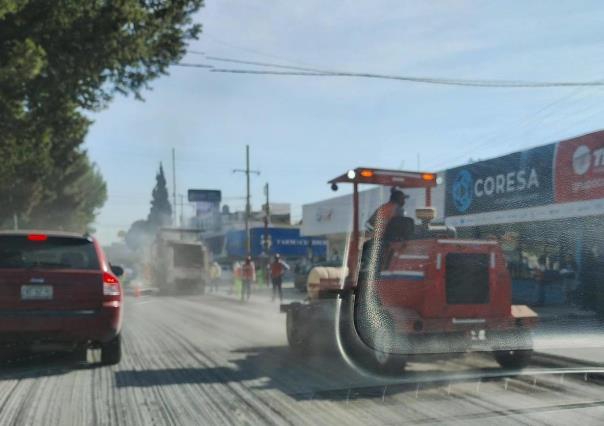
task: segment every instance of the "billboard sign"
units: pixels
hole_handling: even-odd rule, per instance
[[[188,189],[188,202],[197,202],[220,203],[221,201],[221,190],[191,189]]]
[[[306,257],[310,248],[313,256],[326,257],[327,253],[327,240],[322,237],[304,237],[300,235],[300,230],[296,228],[274,228],[272,227],[268,229],[268,238],[267,243],[270,255],[278,253],[286,257]],[[245,256],[245,231],[241,230],[232,230],[226,233],[226,251],[229,256],[237,257],[241,257]],[[250,237],[251,255],[255,257],[259,256],[264,252],[265,236],[265,232],[264,228],[250,228]]]
[[[221,190],[192,189],[188,189],[188,201],[195,203],[197,225],[207,229],[218,229],[220,226],[219,216],[220,217],[219,210],[221,199]]]
[[[604,132],[597,132],[591,134],[560,142],[557,148],[555,166],[555,198],[558,203],[599,199],[604,198]]]
[[[539,206],[553,203],[552,166],[556,144],[551,144],[544,146],[511,154],[490,160],[483,161],[447,170],[446,175],[446,186],[445,209],[446,217]]]

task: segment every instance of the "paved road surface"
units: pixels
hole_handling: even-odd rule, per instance
[[[530,424],[601,424],[604,420],[604,394],[601,381],[593,374],[538,374],[542,367],[536,366],[525,375],[504,374],[489,358],[475,355],[423,364],[412,363],[403,382],[395,382],[366,378],[349,369],[334,355],[303,360],[292,356],[287,349],[282,317],[276,305],[261,296],[246,305],[225,296],[208,295],[182,298],[148,296],[128,299],[124,335],[124,359],[118,367],[104,367],[80,363],[66,355],[36,355],[4,365],[0,377],[0,424],[40,424],[49,425],[122,424],[145,425],[181,424],[373,424],[430,423],[467,424],[519,423]],[[98,359],[98,354],[90,350],[89,359]]]

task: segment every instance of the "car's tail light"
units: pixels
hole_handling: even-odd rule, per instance
[[[48,236],[44,234],[29,234],[27,237],[29,241],[39,242],[43,242],[47,240],[48,238]]]
[[[118,279],[113,275],[107,272],[103,273],[103,294],[106,296],[120,296],[120,284]]]

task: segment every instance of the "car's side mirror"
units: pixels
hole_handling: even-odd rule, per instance
[[[124,268],[118,265],[111,265],[110,263],[110,268],[113,274],[117,276],[117,277],[121,277],[124,273]]]

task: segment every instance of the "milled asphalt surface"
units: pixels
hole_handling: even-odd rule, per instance
[[[128,297],[126,301],[123,360],[118,366],[106,367],[97,365],[98,353],[90,350],[88,363],[84,364],[67,354],[29,354],[5,362],[0,373],[0,425],[38,424],[51,425],[119,424],[146,425],[181,424],[363,424],[428,424],[445,422],[449,424],[602,424],[604,420],[604,380],[596,369],[573,365],[546,368],[538,361],[522,373],[502,370],[489,356],[472,354],[450,359],[410,363],[406,374],[399,379],[368,378],[347,366],[336,353],[302,358],[293,355],[287,347],[283,316],[264,290],[245,305],[224,293],[201,296],[162,297],[158,296]]]

